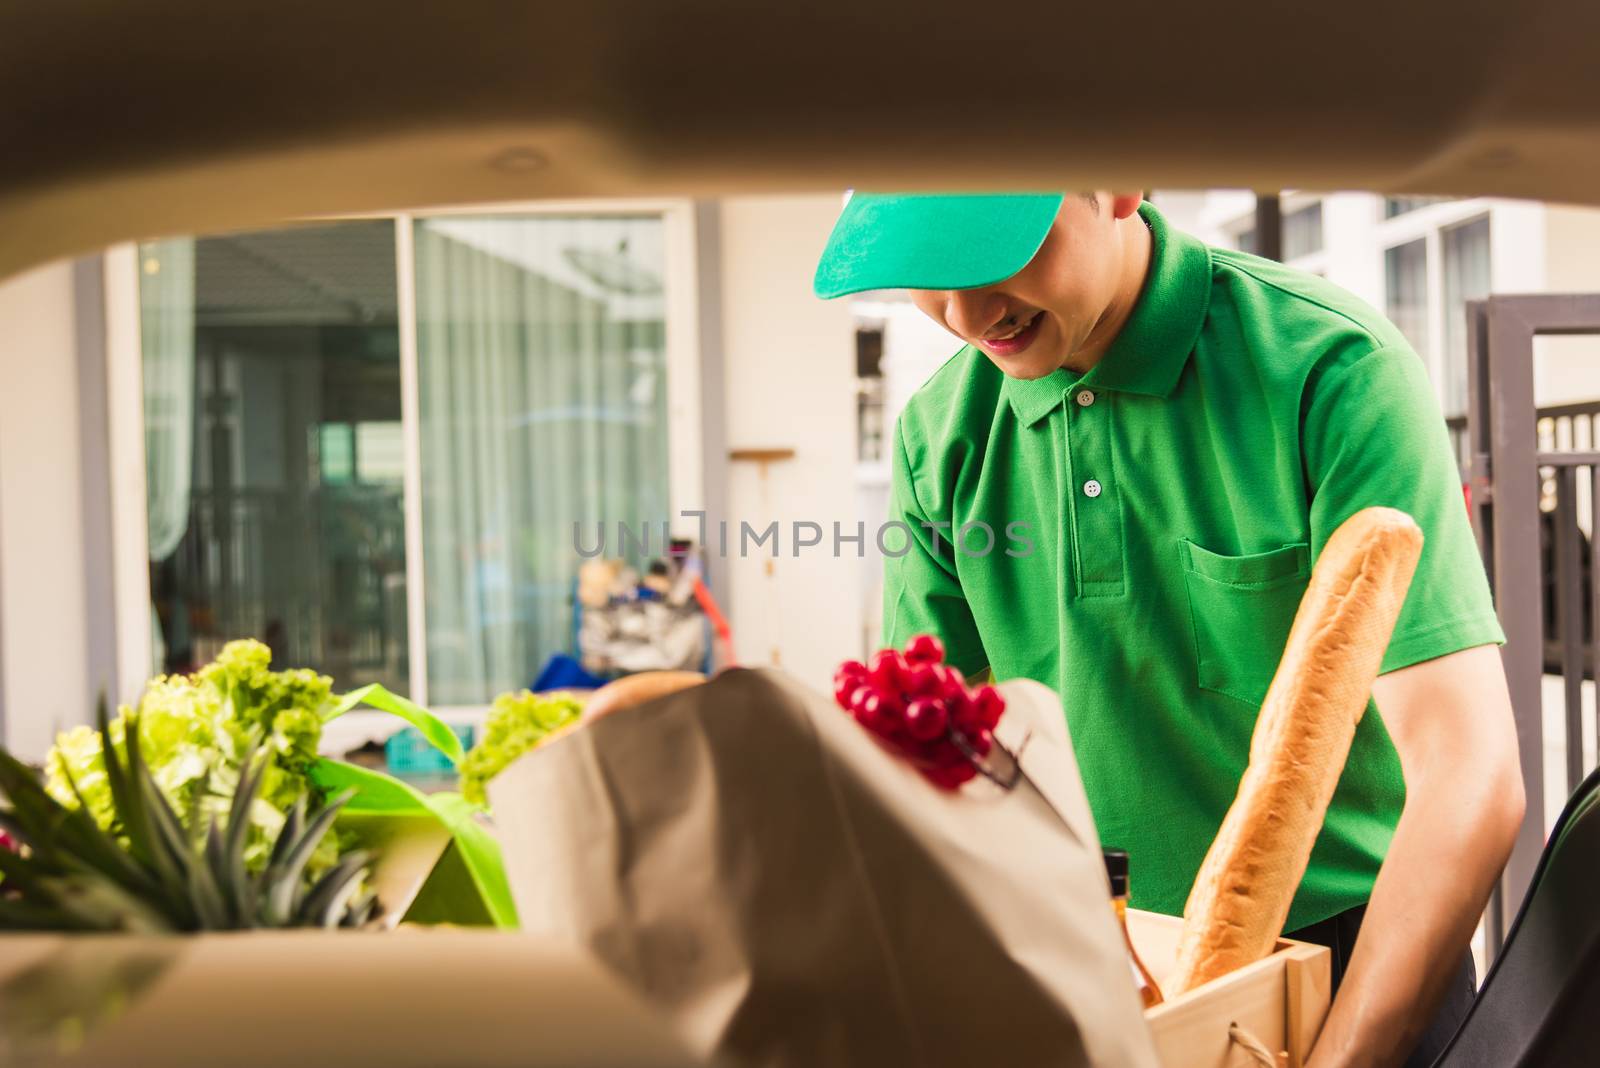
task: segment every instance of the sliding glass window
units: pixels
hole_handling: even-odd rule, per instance
[[[272,646],[276,662],[331,674],[340,687],[376,682],[441,707],[487,704],[498,693],[529,685],[550,656],[574,650],[575,521],[593,536],[595,522],[659,525],[670,516],[667,381],[667,228],[661,213],[473,215],[358,220],[143,245],[138,248],[153,672],[192,671],[233,637],[258,637]]]
[[[457,217],[416,220],[414,227],[417,294],[417,356],[422,468],[421,495],[429,700],[441,706],[479,704],[504,691],[529,685],[550,652],[573,650],[573,590],[578,562],[573,524],[592,532],[596,522],[658,525],[669,516],[663,225],[660,217]]]
[[[186,672],[211,659],[226,640],[257,636],[273,649],[275,664],[315,668],[344,684],[360,680],[406,689],[408,650],[402,478],[396,460],[401,414],[393,223],[359,221],[146,245],[140,251],[147,506],[155,671]]]
[[[1425,240],[1419,239],[1388,249],[1385,253],[1386,314],[1411,343],[1416,352],[1426,357],[1430,350],[1427,263],[1427,245]]]

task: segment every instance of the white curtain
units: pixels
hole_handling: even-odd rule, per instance
[[[573,545],[573,522],[584,524],[586,546],[593,546],[597,520],[609,526],[607,555],[616,555],[616,523],[652,521],[656,543],[668,513],[664,305],[661,285],[663,228],[659,217],[525,217],[422,219],[415,224],[424,570],[430,703],[441,705],[484,703],[497,693],[528,685],[549,655],[573,649],[572,585],[581,560]]]
[[[195,245],[192,239],[176,239],[142,244],[139,251],[142,364],[144,400],[149,554],[152,561],[161,562],[174,552],[188,527],[193,456],[195,345]]]

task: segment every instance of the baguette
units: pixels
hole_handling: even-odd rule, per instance
[[[1166,984],[1171,997],[1269,955],[1279,936],[1342,771],[1421,552],[1423,534],[1410,516],[1389,508],[1368,508],[1350,517],[1331,536],[1317,562],[1253,731],[1248,764],[1237,794],[1200,869],[1186,905],[1174,970]]]
[[[648,671],[620,678],[598,689],[586,702],[580,722],[587,722],[705,682],[707,677],[702,673],[690,671]]]

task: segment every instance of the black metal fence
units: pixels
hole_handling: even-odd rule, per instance
[[[1569,794],[1585,773],[1583,683],[1594,678],[1600,650],[1594,615],[1600,596],[1596,505],[1600,500],[1600,402],[1535,408],[1533,344],[1537,336],[1600,334],[1600,295],[1494,296],[1468,304],[1469,405],[1465,419],[1452,421],[1470,508],[1507,642],[1503,656],[1515,716],[1527,805],[1523,824],[1488,916],[1489,952],[1496,952],[1526,890],[1543,847],[1545,831],[1544,694],[1546,676],[1558,676],[1563,710],[1565,780]]]
[[[1594,503],[1597,499],[1595,459],[1600,456],[1600,400],[1538,408],[1535,421],[1538,447],[1540,580],[1542,595],[1543,666],[1545,674],[1565,676],[1581,672],[1580,678],[1593,681],[1600,652],[1596,646],[1593,611],[1600,592],[1593,583],[1600,546],[1592,545],[1596,528]],[[1464,484],[1470,485],[1470,459],[1466,452],[1467,416],[1446,419],[1461,462]]]

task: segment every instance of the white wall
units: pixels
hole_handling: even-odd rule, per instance
[[[41,758],[59,728],[86,721],[91,702],[85,670],[86,621],[77,362],[75,342],[73,274],[70,264],[49,266],[0,284],[0,677],[6,745],[23,758]]]
[[[1542,233],[1545,256],[1545,291],[1558,293],[1600,293],[1600,210],[1550,205],[1544,212]],[[1600,399],[1600,338],[1587,337],[1541,338],[1535,339],[1535,399],[1541,406]]]
[[[883,329],[883,424],[887,434],[883,461],[858,465],[859,509],[880,521],[888,517],[895,429],[900,414],[911,396],[962,347],[963,343],[916,308],[908,299],[881,293],[851,303],[857,322]],[[881,647],[883,559],[872,545],[862,575],[861,600],[867,647]]]
[[[1600,292],[1600,210],[1549,204],[1542,213],[1545,260],[1545,288],[1551,292]]]
[[[1231,234],[1247,216],[1253,216],[1255,197],[1249,190],[1220,189],[1203,191],[1157,190],[1151,194],[1151,201],[1173,225],[1209,244],[1232,247],[1234,243]]]
[[[722,317],[728,449],[793,448],[795,459],[766,465],[738,461],[729,465],[727,505],[729,528],[730,613],[740,660],[746,667],[778,664],[803,681],[825,691],[838,661],[861,654],[860,562],[851,544],[838,559],[833,554],[832,524],[838,520],[850,534],[858,520],[867,520],[869,539],[878,517],[859,516],[855,490],[854,325],[848,301],[821,302],[810,294],[815,263],[843,201],[839,195],[732,198],[722,203]],[[774,519],[780,521],[781,555],[774,561],[766,547],[740,559],[737,534],[741,519],[761,531]],[[824,528],[824,543],[793,555],[792,522],[814,521]],[[707,540],[715,552],[714,527]]]

